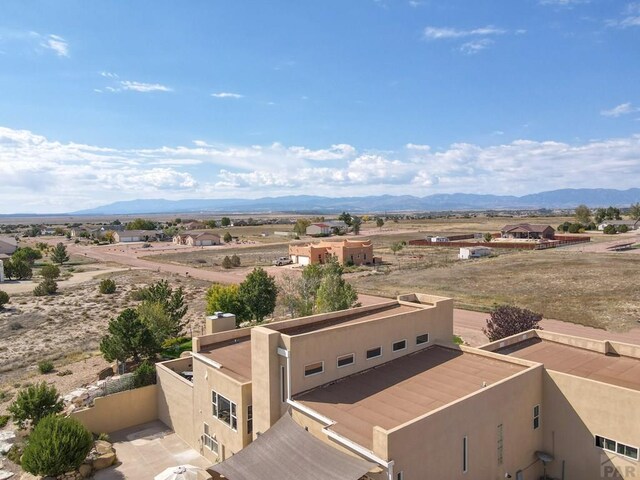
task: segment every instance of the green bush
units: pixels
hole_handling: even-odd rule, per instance
[[[93,445],[93,439],[91,433],[77,420],[73,418],[54,415],[50,415],[43,418],[34,429],[30,435],[22,456],[21,466],[26,471],[34,475],[58,476],[66,472],[76,470],[85,460]]]
[[[104,279],[100,282],[99,287],[99,292],[102,294],[111,294],[115,293],[116,289],[116,284],[114,280],[110,279]]]
[[[134,384],[135,388],[137,388],[156,383],[156,369],[154,364],[149,362],[145,360],[134,372]]]
[[[44,296],[54,294],[57,292],[57,281],[49,279],[46,279],[43,281],[34,288],[33,293],[36,296]]]
[[[222,267],[226,269],[229,269],[233,267],[232,261],[231,260],[229,256],[225,256],[222,262]]]
[[[46,264],[41,268],[40,273],[43,278],[47,280],[53,280],[57,279],[60,275],[60,269],[58,266],[51,264]]]
[[[606,225],[608,226],[604,227],[603,232],[605,234],[616,234],[617,232],[616,227],[613,225]]]
[[[617,232],[620,233],[627,233],[629,230],[628,226],[624,224],[623,225],[619,225],[617,228]]]
[[[0,309],[1,311],[8,302],[9,302],[10,298],[8,294],[4,291],[0,290]]]
[[[38,368],[41,374],[46,374],[50,373],[54,370],[54,366],[52,362],[46,360],[39,363],[38,364]]]
[[[61,412],[63,409],[63,403],[55,386],[48,386],[45,381],[35,385],[31,385],[26,388],[19,391],[15,401],[9,407],[9,411],[20,428],[24,428],[27,422],[34,426],[43,418],[48,415]]]
[[[569,225],[568,232],[573,234],[578,233],[579,233],[580,229],[583,228],[581,224],[579,223],[573,223]]]
[[[231,263],[233,267],[240,267],[241,265],[241,260],[239,256],[235,254],[231,257]]]
[[[6,415],[0,415],[0,428],[4,428],[8,423],[10,419],[10,416]]]

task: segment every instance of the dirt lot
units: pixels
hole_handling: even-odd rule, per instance
[[[189,309],[186,317],[188,328],[201,329],[204,317],[204,295],[209,282],[167,274],[137,270],[102,275],[114,279],[119,287],[114,295],[100,295],[97,288],[100,277],[67,288],[57,295],[45,297],[35,297],[29,293],[15,295],[0,316],[0,385],[9,382],[14,377],[31,371],[35,372],[37,363],[43,359],[50,359],[61,365],[77,359],[79,353],[95,351],[110,319],[114,317],[125,308],[137,304],[130,297],[130,292],[166,277],[173,287],[183,286]]]
[[[427,255],[422,259],[415,258],[414,249],[397,256],[400,266],[385,273],[352,275],[351,280],[360,292],[388,296],[414,290],[454,297],[458,308],[487,309],[495,302],[509,302],[541,312],[546,317],[602,328],[621,331],[637,325],[640,315],[640,257],[623,253],[591,253],[587,254],[561,249],[509,252],[496,257],[465,261],[453,260],[454,250],[430,247]]]

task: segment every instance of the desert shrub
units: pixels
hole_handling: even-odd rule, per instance
[[[93,439],[91,433],[77,420],[73,418],[54,415],[50,415],[43,418],[30,435],[22,457],[21,465],[24,470],[34,475],[58,476],[66,472],[76,470],[83,462],[93,446]]]
[[[603,232],[605,234],[616,234],[617,232],[616,227],[613,225],[606,225],[608,226],[604,227]]]
[[[134,386],[137,388],[156,383],[156,369],[154,364],[149,362],[145,360],[134,372]]]
[[[578,233],[582,227],[583,226],[579,223],[573,223],[569,225],[568,232],[573,234]]]
[[[624,224],[623,225],[619,225],[617,228],[617,232],[620,233],[627,233],[629,230],[628,226]]]
[[[233,267],[232,261],[231,260],[229,256],[225,256],[222,262],[222,267],[226,269],[229,269]]]
[[[534,329],[541,329],[539,323],[543,315],[532,311],[509,305],[497,305],[491,310],[490,317],[486,322],[486,326],[482,331],[488,337],[491,342],[529,330]]]
[[[240,257],[236,254],[233,254],[231,258],[231,263],[233,267],[240,267],[241,265],[241,261]]]
[[[4,428],[8,423],[10,419],[10,416],[6,415],[0,415],[0,428]]]
[[[10,330],[15,331],[24,328],[22,324],[20,322],[14,321],[9,326]]]
[[[10,298],[8,294],[4,291],[0,290],[0,309],[1,311],[8,302],[9,302]]]
[[[225,243],[230,243],[232,240],[232,234],[231,236],[230,232],[225,232],[223,239]]]
[[[60,276],[60,268],[56,265],[50,264],[46,264],[41,268],[40,273],[43,278],[47,280],[54,280]]]
[[[49,279],[45,279],[39,284],[34,288],[33,293],[36,296],[44,296],[53,294],[57,292],[57,281]]]
[[[46,374],[50,373],[54,370],[54,366],[52,362],[47,360],[38,363],[38,370],[39,370],[41,374]]]
[[[205,264],[208,262],[204,259],[197,259],[196,258],[195,263],[201,264]]]
[[[61,412],[63,408],[63,403],[55,386],[48,386],[45,381],[35,385],[31,385],[19,391],[15,401],[10,405],[8,410],[12,415],[15,421],[21,429],[29,422],[33,426],[37,425],[41,419],[48,415]]]
[[[23,445],[17,443],[13,445],[12,446],[6,456],[9,460],[17,465],[21,465],[21,459],[23,452]]]
[[[97,440],[101,441],[110,442],[110,438],[109,434],[105,433],[101,433],[97,436]]]
[[[99,292],[102,294],[111,294],[115,293],[116,289],[116,284],[114,280],[110,279],[104,279],[100,282],[99,287]]]

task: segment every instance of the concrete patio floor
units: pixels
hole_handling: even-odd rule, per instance
[[[119,461],[116,466],[97,472],[94,477],[97,480],[119,480],[123,479],[148,480],[153,480],[155,476],[167,468],[184,464],[188,464],[203,468],[211,467],[211,462],[200,456],[198,452],[192,449],[170,429],[159,420],[116,432],[110,435]],[[210,478],[204,472],[201,478]]]

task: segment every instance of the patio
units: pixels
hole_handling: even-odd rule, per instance
[[[192,449],[170,429],[160,421],[155,421],[112,433],[110,437],[116,451],[119,463],[115,466],[98,472],[93,477],[97,480],[119,480],[124,479],[153,480],[155,476],[167,468],[179,465],[188,464],[203,468],[202,479],[210,478],[204,471],[204,469],[211,466],[211,462],[200,456],[198,452]]]

